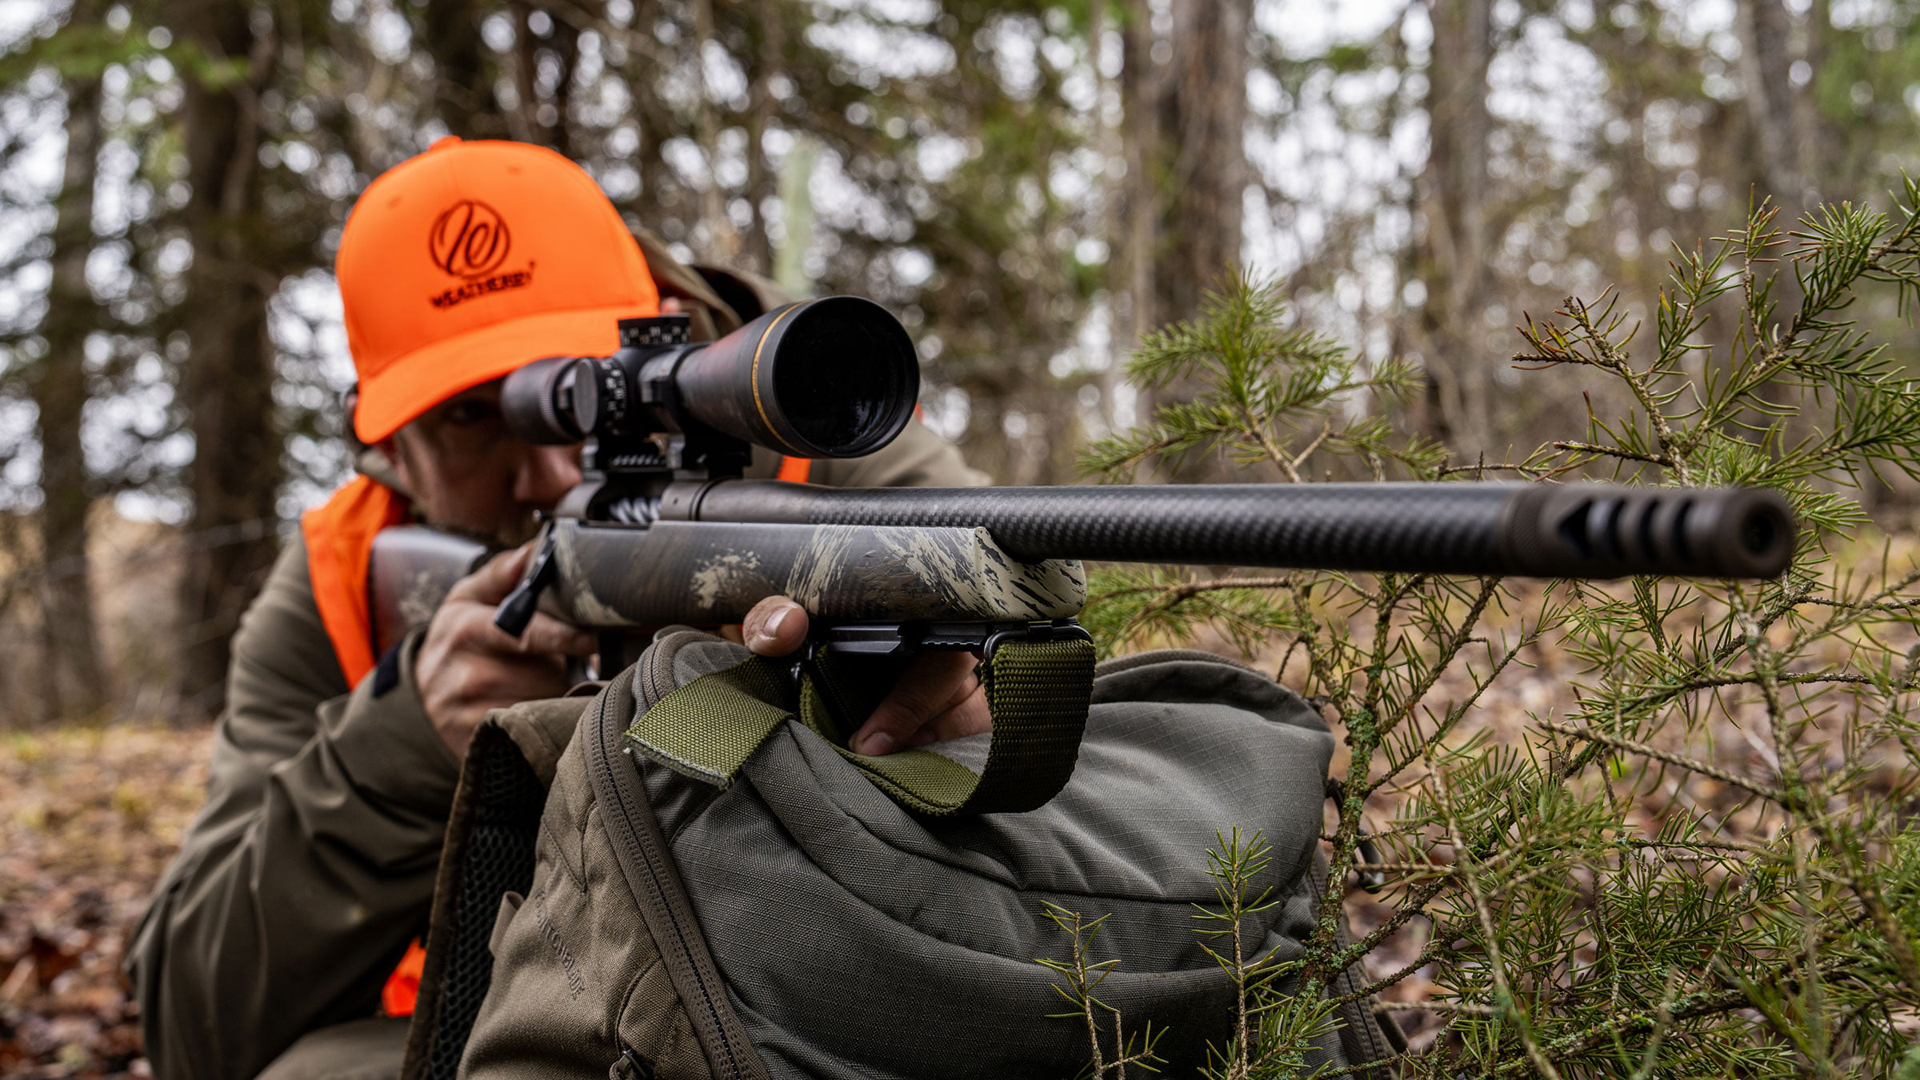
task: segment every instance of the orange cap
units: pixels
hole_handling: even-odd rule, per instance
[[[336,263],[348,338],[359,381],[354,427],[362,442],[374,443],[451,396],[548,355],[609,355],[618,347],[617,319],[658,314],[658,292],[638,245],[605,195],[583,169],[547,147],[500,141],[464,142],[450,137],[377,177],[356,202],[344,228]]]

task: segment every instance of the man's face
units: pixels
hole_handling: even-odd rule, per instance
[[[458,394],[401,428],[377,447],[393,462],[422,519],[438,528],[505,546],[522,544],[536,532],[535,511],[552,509],[561,496],[581,480],[580,447],[535,446],[509,432],[500,409],[501,382],[496,380]]]

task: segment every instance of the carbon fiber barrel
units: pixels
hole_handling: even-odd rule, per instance
[[[827,492],[813,504],[813,521],[846,524],[898,523],[984,526],[1007,551],[1023,559],[1071,557],[1094,560],[1193,562],[1262,566],[1285,565],[1346,569],[1385,568],[1425,562],[1461,573],[1496,573],[1502,566],[1497,525],[1509,492],[1462,485],[1312,485],[1281,492],[1267,485],[1155,486],[976,489],[894,489]]]
[[[1052,558],[1298,568],[1603,578],[1640,574],[1765,578],[1785,570],[1795,533],[1785,501],[1774,492],[1752,489],[1632,488],[1595,484],[1430,483],[1098,486],[952,489],[831,489],[753,481],[722,481],[670,491],[661,506],[662,516],[715,521],[985,528],[1006,552],[1026,561]]]

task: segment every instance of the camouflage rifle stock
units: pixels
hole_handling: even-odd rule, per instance
[[[999,489],[835,489],[768,481],[729,480],[672,485],[660,504],[688,514],[641,524],[557,518],[548,524],[528,580],[550,612],[585,629],[637,633],[676,623],[715,625],[737,622],[766,595],[787,594],[808,609],[826,640],[934,646],[926,635],[978,644],[991,626],[1072,619],[1087,599],[1081,559],[1387,572],[1601,578],[1641,574],[1770,578],[1786,568],[1793,533],[1783,500],[1767,491],[1473,483],[1066,487]],[[483,552],[479,545],[416,527],[385,530],[375,542],[373,589],[382,648],[424,618]]]

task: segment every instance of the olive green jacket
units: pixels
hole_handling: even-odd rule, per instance
[[[315,606],[303,544],[285,548],[233,640],[227,707],[217,723],[207,801],[160,884],[128,957],[153,1073],[162,1080],[253,1077],[303,1035],[374,1016],[384,979],[424,925],[459,765],[424,714],[411,665],[419,631],[398,650],[398,679],[377,671],[349,687]],[[916,421],[889,447],[864,459],[814,462],[812,481],[840,486],[968,486],[986,482],[949,445]],[[647,248],[664,293],[688,297],[697,317],[721,331],[738,322],[731,309],[662,273],[664,253]],[[398,1067],[400,1032],[391,1025],[392,1062],[355,1075],[389,1074]],[[757,450],[751,476],[773,476],[779,459]],[[278,1066],[274,1075],[319,1075]]]

